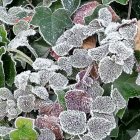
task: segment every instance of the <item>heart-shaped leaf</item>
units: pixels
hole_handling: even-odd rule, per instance
[[[42,6],[38,7],[34,10],[36,11],[31,22],[31,24],[32,24],[39,27],[39,31],[42,36],[46,42],[50,44],[51,45],[55,45],[55,43],[58,38],[63,32],[66,28],[68,28],[72,26],[72,22],[67,11],[64,9],[59,9],[55,11],[52,13],[51,9],[46,7],[45,7]]]

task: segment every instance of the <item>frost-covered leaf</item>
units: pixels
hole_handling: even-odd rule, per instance
[[[115,88],[111,90],[111,95],[110,95],[116,106],[116,112],[117,112],[121,109],[125,108],[127,106],[127,102],[126,101],[119,91],[117,90],[119,89]]]
[[[3,1],[3,5],[4,7],[12,3],[14,1],[12,0],[1,0]]]
[[[61,0],[64,8],[67,9],[71,16],[74,12],[75,12],[80,5],[81,1],[82,0]]]
[[[48,92],[45,87],[41,86],[36,86],[32,88],[32,93],[33,93],[37,96],[42,99],[47,100],[49,96]]]
[[[17,98],[17,104],[18,108],[24,112],[30,112],[34,109],[35,103],[34,104],[35,99],[35,96],[30,94],[28,95],[23,96],[19,96],[18,100]]]
[[[29,23],[28,22],[24,20],[21,20],[13,26],[13,31],[15,35],[17,35],[22,31],[30,29],[29,28]]]
[[[109,12],[108,8],[103,8],[99,10],[99,17],[98,18],[101,22],[104,27],[106,27],[111,23],[112,19],[112,15],[110,11]]]
[[[54,134],[50,129],[47,128],[39,130],[41,131],[41,133],[38,137],[38,140],[55,140],[56,139]]]
[[[93,139],[92,138],[89,134],[85,134],[82,138],[81,140],[95,140]]]
[[[10,131],[11,131],[15,128],[12,128],[4,126],[0,126],[0,136],[4,136],[10,133]]]
[[[107,35],[112,32],[116,32],[119,28],[120,27],[120,23],[116,22],[112,22],[106,27],[105,32],[106,36]]]
[[[71,91],[67,91],[65,97],[65,98],[67,109],[73,110],[77,110],[82,111],[86,113],[89,113],[91,108],[92,102],[92,98],[85,92],[81,90],[69,90]]]
[[[115,126],[112,126],[111,122],[103,118],[92,118],[88,121],[87,125],[90,136],[94,138],[95,139],[102,139],[109,135],[110,135],[110,133],[112,130],[113,129],[117,126],[113,125]]]
[[[0,101],[0,117],[5,117],[7,112],[6,109],[7,104],[6,101]]]
[[[73,53],[74,54],[70,56],[70,61],[72,66],[76,68],[84,68],[89,66],[92,62],[92,60],[90,56],[88,56],[88,54],[87,50],[81,49],[75,49]]]
[[[99,66],[99,67],[98,71],[99,69],[99,73],[101,80],[105,83],[115,82],[113,81],[116,79],[121,75],[122,71],[122,66],[117,64],[116,64],[114,60],[108,56],[104,58],[100,61]]]
[[[39,114],[42,115],[52,116],[59,117],[60,114],[63,110],[62,106],[58,103],[49,103],[45,105],[44,105],[39,108]]]
[[[132,74],[134,65],[135,63],[134,55],[131,55],[130,57],[125,60],[124,59],[123,71],[128,74]]]
[[[60,125],[58,121],[58,118],[53,116],[43,116],[45,117],[41,116],[37,116],[37,119],[35,120],[35,124],[38,128],[43,129],[47,128],[51,130],[53,130],[51,131],[55,134],[56,140],[58,140],[63,139],[63,135]]]
[[[16,107],[16,102],[13,100],[9,99],[8,101],[7,99],[7,106],[10,107]]]
[[[91,15],[91,12],[96,8],[99,3],[96,1],[90,1],[92,2],[88,2],[82,5],[75,13],[73,18],[73,22],[76,24],[84,24],[85,22],[84,18],[87,16]]]
[[[139,140],[140,138],[140,130],[138,130],[138,131],[135,135],[131,140]]]
[[[60,123],[63,130],[67,133],[74,135],[83,134],[86,130],[86,114],[84,112],[72,110],[66,110],[68,111],[64,111],[60,114],[59,119],[60,117]]]
[[[10,54],[4,54],[2,57],[3,65],[5,76],[5,83],[9,86],[11,87],[13,85],[16,74],[16,63],[12,55]]]
[[[113,100],[108,96],[99,96],[93,101],[91,109],[94,113],[95,112],[109,114],[113,113],[115,111],[116,107],[116,106]]]
[[[115,1],[121,4],[126,5],[128,2],[128,0],[102,0],[103,4],[109,4]]]
[[[49,6],[51,6],[53,2],[58,1],[56,0],[43,0],[43,6],[51,7]]]
[[[27,89],[27,86],[25,90],[23,89],[16,89],[14,92],[14,98],[16,99],[20,96],[22,96],[30,94],[31,92],[30,93]]]
[[[121,60],[125,60],[131,56],[132,54],[133,56],[133,49],[126,46],[125,45],[123,42],[119,41],[118,42],[110,43],[109,47],[109,51],[114,54],[116,54],[117,57]]]
[[[33,72],[31,73],[29,78],[30,82],[38,84],[40,84],[40,77],[39,73],[35,72]]]
[[[35,10],[36,11],[31,22],[31,24],[36,25],[34,26],[39,26],[39,31],[42,36],[46,42],[50,44],[51,45],[55,45],[55,43],[60,36],[63,32],[65,29],[66,28],[71,27],[72,23],[70,18],[66,10],[64,9],[59,9],[55,11],[52,13],[51,9],[50,9],[46,7],[40,6],[41,7],[36,7]]]
[[[133,40],[136,35],[137,31],[137,28],[136,23],[133,23],[124,25],[123,26],[119,28],[119,32],[124,38],[125,39],[129,39]]]
[[[49,83],[51,87],[51,88],[56,89],[63,89],[67,86],[68,82],[68,80],[65,76],[60,73],[56,73],[49,79]]]
[[[0,99],[5,100],[7,100],[14,99],[14,98],[11,91],[7,88],[3,87],[1,88],[0,89]]]
[[[59,66],[55,65],[53,60],[49,59],[41,58],[36,58],[36,59],[33,63],[32,65],[35,70],[45,70],[54,71],[59,69]]]
[[[15,85],[17,88],[25,90],[28,83],[29,78],[31,71],[25,71],[23,72],[22,72],[15,77],[15,82],[14,80]]]
[[[18,114],[17,109],[13,107],[9,107],[7,110],[8,115],[14,116],[18,116]]]
[[[70,61],[68,57],[59,57],[57,62],[61,69],[65,71],[66,71],[66,72],[69,77],[72,73],[72,67],[70,63]]]
[[[99,61],[102,59],[109,53],[108,48],[108,44],[106,44],[101,46],[100,46],[96,48],[90,49],[88,51],[88,55],[91,56],[92,60]]]
[[[136,84],[139,85],[140,85],[140,74],[139,72],[136,80]]]

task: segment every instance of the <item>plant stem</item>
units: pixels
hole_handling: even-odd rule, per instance
[[[128,14],[127,19],[130,19],[132,7],[132,0],[129,0],[129,1]]]

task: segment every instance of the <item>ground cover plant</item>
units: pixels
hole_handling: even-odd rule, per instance
[[[0,139],[3,140],[140,140],[140,19],[140,4],[138,0],[17,0],[0,0]]]

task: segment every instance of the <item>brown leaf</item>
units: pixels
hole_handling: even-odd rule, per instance
[[[140,51],[140,19],[138,22],[137,20],[138,31],[137,29],[137,34],[135,38],[135,50]]]
[[[89,37],[83,41],[83,43],[82,48],[87,49],[95,48],[96,46],[96,42],[97,42],[95,34],[94,36]]]
[[[92,70],[91,68],[90,74],[93,79],[97,79],[99,77],[98,70],[98,65],[96,63],[94,66],[93,64]]]

